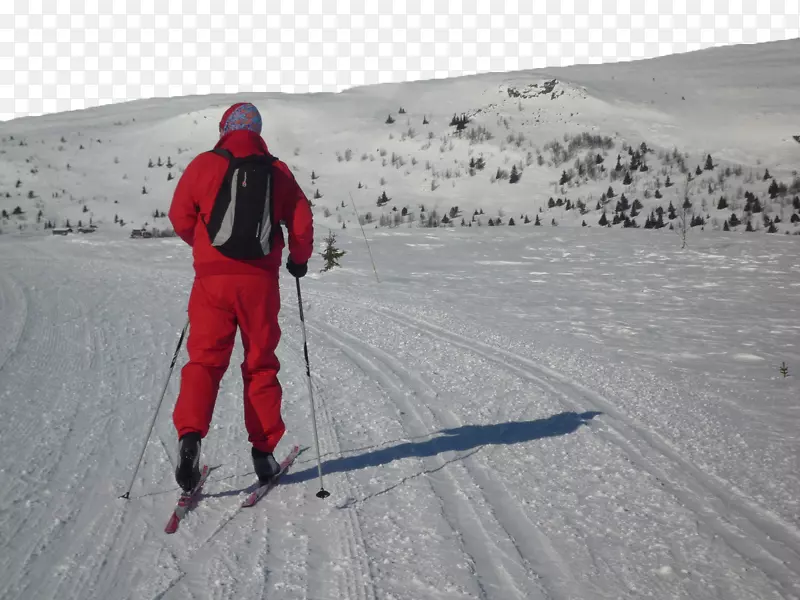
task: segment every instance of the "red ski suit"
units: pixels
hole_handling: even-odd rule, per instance
[[[221,380],[229,365],[238,325],[244,349],[244,360],[241,366],[244,388],[244,419],[251,445],[264,452],[272,452],[286,431],[281,415],[282,389],[277,377],[280,365],[275,353],[281,334],[278,317],[280,307],[279,274],[285,242],[279,223],[283,221],[288,233],[289,256],[295,264],[307,263],[313,252],[313,231],[312,214],[306,197],[286,164],[276,160],[273,173],[275,238],[272,253],[261,259],[244,261],[227,258],[211,246],[205,224],[209,218],[217,191],[225,175],[228,163],[224,157],[205,152],[192,160],[178,182],[168,216],[177,234],[192,247],[195,276],[188,307],[190,325],[187,345],[189,360],[182,370],[180,390],[173,413],[173,420],[179,438],[189,432],[199,432],[203,438],[208,433]],[[229,150],[236,157],[257,153],[269,153],[266,143],[256,132],[234,131],[223,136],[215,147]]]

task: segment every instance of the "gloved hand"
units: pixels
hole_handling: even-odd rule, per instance
[[[296,278],[301,278],[306,275],[307,271],[307,263],[297,264],[293,263],[290,256],[287,260],[286,267],[290,274]]]

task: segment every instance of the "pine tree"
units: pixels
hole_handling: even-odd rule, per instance
[[[669,188],[670,187],[673,185],[669,176],[670,175],[668,175],[665,182],[665,187]]]
[[[730,230],[729,224],[727,220],[725,220],[723,228],[723,231],[727,232],[731,231]]]
[[[143,186],[142,189],[142,195],[146,195],[148,193],[145,186]]]
[[[526,215],[524,219],[524,224],[530,224],[531,222],[528,216]],[[537,218],[538,220],[538,215]]]
[[[170,169],[174,166],[171,160],[171,157],[168,156],[166,167]]]
[[[717,208],[719,209],[717,210],[724,210],[728,208],[728,206],[727,199],[723,195],[719,200]]]
[[[754,231],[751,220],[749,219],[748,218],[746,229],[747,232],[752,232]]]
[[[157,166],[161,167],[162,165],[163,167],[163,162],[160,156],[158,157]]]
[[[608,225],[608,221],[607,216],[605,211],[603,211],[603,212],[600,219],[598,223],[600,226],[604,227]]]
[[[395,120],[391,115],[388,115],[387,120],[384,122],[387,124],[392,124],[396,121]]]
[[[656,199],[660,199],[663,197],[660,191],[660,190],[657,189],[654,195]]]
[[[768,169],[765,169],[765,172],[763,177],[763,181],[765,181],[771,178],[771,176]]]
[[[167,180],[170,181],[174,179],[174,177],[170,171],[168,174]]]
[[[795,196],[793,200],[793,208],[796,210],[800,210],[800,196]]]
[[[623,184],[627,186],[631,184],[632,183],[632,179],[630,173],[630,171],[627,171],[625,177],[623,181]]]
[[[668,208],[668,218],[671,220],[677,218],[677,213],[675,208],[672,203],[671,201]]]
[[[707,157],[705,165],[705,170],[713,170],[714,167],[711,155],[709,154]]]
[[[697,165],[695,173],[698,177],[699,176],[702,174],[702,170],[699,165]]]
[[[769,193],[771,199],[775,199],[777,196],[779,191],[779,187],[777,181],[773,179],[771,184],[768,189],[768,193]]]
[[[520,175],[515,164],[514,166],[513,164],[509,180],[509,183],[513,184],[518,182],[519,181],[521,176]]]
[[[515,222],[513,218],[510,218],[508,225],[511,226],[515,226]]]
[[[325,262],[325,264],[321,272],[326,272],[337,266],[341,266],[337,260],[347,253],[335,247],[336,237],[329,229],[329,234],[324,240],[326,245],[324,251],[320,253]]]
[[[559,185],[563,185],[567,183],[569,180],[569,178],[565,170],[562,170],[562,175],[559,182]]]
[[[730,219],[729,218],[729,223],[731,227],[735,227],[741,224],[741,223],[738,217],[735,213],[732,213]]]
[[[542,225],[538,214],[537,213],[534,225],[536,226],[540,226]]]

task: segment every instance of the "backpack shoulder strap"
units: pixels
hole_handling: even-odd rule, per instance
[[[214,154],[216,154],[225,158],[231,161],[234,157],[232,153],[228,150],[223,148],[216,148],[210,151],[210,152]]]

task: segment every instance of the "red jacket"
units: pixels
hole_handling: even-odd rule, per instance
[[[273,191],[275,222],[273,249],[268,256],[255,260],[237,260],[226,257],[211,245],[205,224],[209,220],[216,194],[227,170],[228,162],[224,157],[210,153],[202,153],[192,160],[178,181],[168,216],[177,235],[193,248],[194,267],[197,277],[219,274],[252,274],[280,268],[285,241],[282,228],[277,225],[282,222],[286,225],[289,237],[289,256],[295,264],[307,263],[313,252],[313,220],[309,202],[287,165],[279,160],[274,162]],[[238,157],[256,153],[270,153],[262,137],[249,131],[233,131],[220,139],[215,148],[225,148]]]

